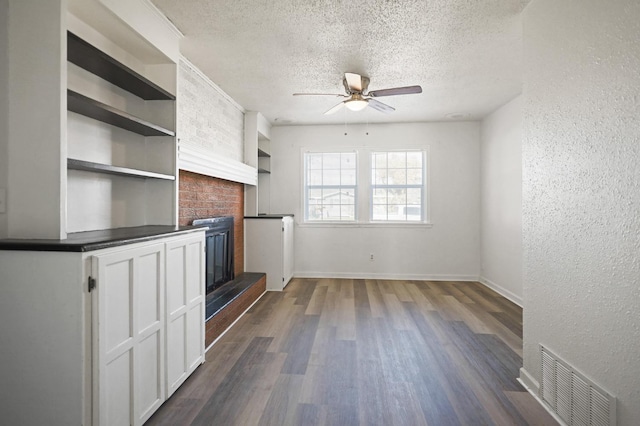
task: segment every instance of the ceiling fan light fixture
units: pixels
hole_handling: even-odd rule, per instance
[[[354,94],[349,100],[345,101],[345,105],[349,110],[354,111],[360,111],[367,107],[368,103],[368,101],[358,94]]]

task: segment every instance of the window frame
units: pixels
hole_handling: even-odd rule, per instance
[[[427,161],[428,157],[426,149],[411,148],[405,149],[372,149],[368,150],[369,164],[369,178],[368,199],[369,215],[368,219],[370,223],[391,224],[422,224],[427,223],[428,218],[427,209],[428,205],[427,194],[428,196],[427,185],[428,181],[427,176]],[[380,185],[375,183],[374,172],[376,170],[374,156],[381,153],[386,153],[388,158],[388,154],[393,153],[421,153],[421,172],[422,182],[419,184],[388,184]],[[374,219],[374,191],[379,188],[382,189],[419,189],[421,202],[420,209],[420,219],[416,220],[388,219]],[[405,170],[410,169],[405,162]],[[404,208],[412,206],[405,203]],[[390,169],[387,164],[386,171]],[[390,206],[387,202],[386,207]]]
[[[351,224],[358,223],[359,211],[358,201],[360,192],[359,189],[360,174],[359,157],[360,153],[355,149],[329,149],[320,151],[316,150],[303,150],[302,155],[302,169],[303,179],[302,186],[303,222],[307,224]],[[354,154],[355,158],[355,165],[354,169],[355,175],[355,185],[309,185],[307,181],[308,180],[307,155],[312,155],[315,154]],[[351,220],[309,219],[309,189],[333,189],[340,190],[343,188],[353,188],[354,193],[353,200],[354,218]],[[342,171],[342,167],[338,170]],[[324,171],[324,167],[321,169]]]
[[[428,145],[410,145],[399,149],[390,149],[372,146],[365,147],[359,146],[328,146],[321,149],[317,148],[303,147],[300,151],[301,197],[300,206],[302,210],[302,219],[298,226],[305,227],[333,227],[382,228],[387,227],[392,228],[396,227],[403,228],[428,228],[432,227],[430,211],[430,150]],[[422,202],[421,220],[409,221],[373,220],[372,211],[373,206],[372,195],[373,180],[372,175],[372,156],[373,152],[422,152],[422,174],[423,180],[421,196]],[[356,182],[354,190],[354,220],[309,220],[307,216],[308,210],[308,195],[306,154],[324,154],[326,153],[355,153],[356,159]]]

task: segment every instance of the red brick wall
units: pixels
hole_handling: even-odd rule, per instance
[[[244,271],[244,229],[243,225],[244,209],[244,184],[206,176],[186,171],[180,169],[179,178],[179,225],[190,225],[194,219],[206,218],[220,216],[234,216],[234,252],[235,272],[236,276]]]

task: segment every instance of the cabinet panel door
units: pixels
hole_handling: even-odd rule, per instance
[[[142,425],[165,400],[164,374],[164,244],[154,244],[92,256],[92,275],[97,278],[96,288],[93,292],[93,340],[94,390],[94,423],[104,425]]]
[[[166,243],[167,299],[167,383],[169,397],[204,360],[204,309],[205,291],[204,274],[205,270],[204,261],[204,234],[198,235]]]

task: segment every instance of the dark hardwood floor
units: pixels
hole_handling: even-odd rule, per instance
[[[208,351],[206,361],[149,421],[148,425],[554,425],[556,421],[516,382],[522,362],[522,312],[520,308],[479,283],[324,279],[294,279],[283,292],[268,292]]]

